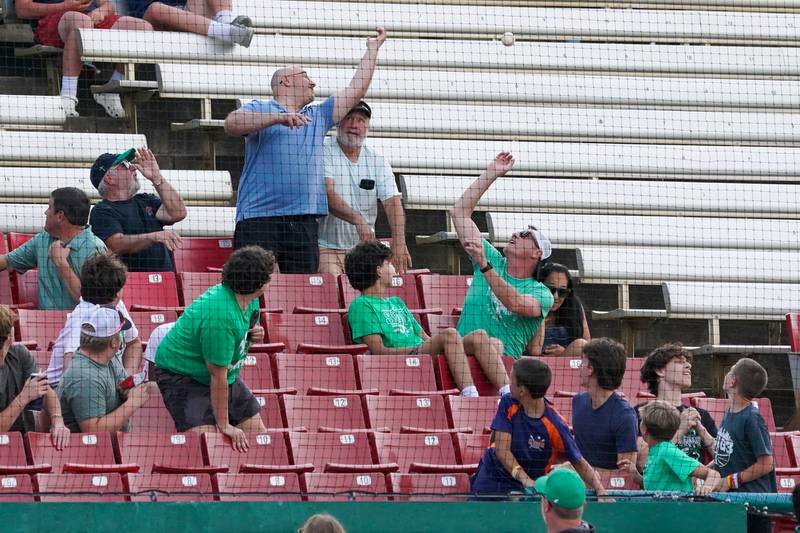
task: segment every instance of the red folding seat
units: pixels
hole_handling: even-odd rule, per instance
[[[642,488],[632,477],[628,471],[619,469],[611,470],[596,468],[598,474],[604,487],[608,490],[642,490]]]
[[[218,272],[188,272],[184,271],[180,273],[181,301],[181,305],[188,307],[192,302],[205,292],[208,288],[221,282],[221,274]]]
[[[302,486],[298,474],[294,473],[249,474],[218,474],[212,477],[212,484],[219,500],[224,501],[301,501]]]
[[[774,432],[777,430],[776,428],[771,401],[768,397],[764,397],[754,399],[755,404],[766,423],[767,427],[769,431]]]
[[[286,347],[286,351],[301,353],[353,354],[366,352],[367,348],[364,344],[351,345],[346,342],[341,316],[337,314],[306,314],[264,313],[264,322],[267,326],[268,343],[283,343]]]
[[[786,324],[786,328],[790,343],[791,352],[800,352],[800,313],[787,313],[785,316]]]
[[[0,273],[0,304],[7,305],[13,305],[12,293],[9,274],[6,270]],[[3,232],[0,232],[0,255],[4,255],[8,252],[6,236]]]
[[[458,275],[432,275],[419,275],[417,280],[422,301],[422,305],[427,308],[439,308],[443,310],[444,315],[459,315],[469,287],[472,281],[472,276]]]
[[[30,352],[38,369],[44,370],[48,368],[52,353],[50,351],[42,350],[30,350]]]
[[[174,421],[171,415],[164,404],[161,394],[151,394],[144,405],[135,411],[130,420],[130,428],[132,432],[155,433],[172,433],[176,432]]]
[[[7,236],[8,238],[8,251],[12,251],[21,246],[26,242],[36,236],[36,234],[21,233],[15,232],[9,232]]]
[[[399,297],[412,312],[441,314],[443,309],[437,308],[426,309],[422,304],[419,296],[415,274],[406,273],[392,277],[392,287],[386,291],[386,297]],[[339,287],[341,299],[344,308],[348,308],[354,299],[358,297],[360,293],[351,286],[345,273],[339,276]]]
[[[707,410],[714,420],[718,428],[721,424],[728,404],[728,399],[700,397],[692,398],[692,405]],[[771,402],[768,398],[756,398],[753,401],[766,423],[768,431],[772,432],[776,431]]]
[[[360,392],[357,380],[352,356],[345,354],[340,355],[318,354],[299,354],[279,353],[272,356],[276,373],[277,385],[283,388],[295,389],[302,394],[348,394]]]
[[[469,475],[462,473],[412,474],[404,474],[394,473],[389,476],[394,501],[463,501],[470,495],[470,484]]]
[[[227,467],[215,467],[204,465],[199,442],[199,434],[194,432],[178,433],[128,433],[116,432],[115,451],[120,463],[127,464],[135,464],[139,466],[138,473],[216,473],[227,472]]]
[[[431,357],[425,354],[404,356],[392,355],[365,355],[356,356],[356,365],[361,389],[377,389],[382,394],[437,394],[437,389]],[[444,391],[440,391],[439,394],[449,394],[458,393],[457,388]]]
[[[441,432],[470,432],[465,428],[451,429],[447,417],[442,396],[436,395],[429,396],[366,396],[367,415],[371,429],[382,430],[386,428],[393,432],[416,433]]]
[[[268,391],[273,392],[275,388],[274,385],[269,356],[265,354],[248,354],[245,358],[244,363],[239,372],[239,375],[250,390],[255,391]]]
[[[25,435],[30,453],[30,458],[34,464],[51,464],[53,473],[107,473],[116,472],[121,473],[138,471],[139,467],[134,464],[118,464],[115,460],[110,434],[106,433],[74,433],[70,435],[68,443],[62,450],[57,450],[53,444],[51,435],[47,433],[36,433],[32,432]]]
[[[313,471],[318,472],[336,473],[385,472],[397,471],[398,465],[393,463],[381,464],[375,464],[367,434],[358,432],[318,433],[290,432],[289,435],[293,457],[296,463],[313,465]]]
[[[153,331],[162,324],[175,322],[179,316],[175,310],[160,310],[158,311],[138,311],[130,312],[131,319],[139,332],[139,338],[142,343],[147,343]]]
[[[384,464],[396,463],[399,467],[399,472],[426,473],[447,473],[454,472],[473,473],[476,465],[462,465],[458,463],[450,435],[444,434],[410,434],[388,433],[375,433],[371,436],[375,442],[378,463]]]
[[[467,360],[474,385],[477,389],[480,396],[498,396],[499,392],[489,380],[479,363],[474,357],[468,355]],[[434,356],[434,367],[441,389],[446,390],[451,390],[457,387],[444,354]],[[505,366],[507,374],[510,375],[514,360],[512,357],[504,356],[502,360]],[[433,317],[436,315],[429,315]]]
[[[280,404],[278,395],[270,393],[266,394],[261,391],[255,391],[254,395],[256,399],[261,407],[261,416],[264,426],[269,430],[277,429],[279,430],[286,427],[281,404]]]
[[[457,428],[471,429],[474,434],[490,433],[490,426],[497,412],[499,398],[487,396],[481,397],[463,397],[462,396],[447,396],[447,405],[452,423],[452,427]]]
[[[775,469],[785,469],[798,468],[791,441],[792,437],[800,436],[800,432],[770,432],[770,436],[772,445],[772,453]]]
[[[206,237],[183,237],[181,246],[173,251],[176,272],[207,272],[209,268],[221,268],[233,252],[233,239]]]
[[[304,429],[312,432],[338,430],[357,430],[367,428],[359,395],[325,396],[285,395],[283,399],[287,424],[288,429],[306,428]]]
[[[128,501],[123,494],[127,491],[120,473],[97,473],[93,474],[38,474],[34,476],[34,484],[37,494],[36,498],[42,502],[123,502]]]
[[[24,474],[47,473],[52,472],[52,465],[41,463],[30,465],[27,460],[22,434],[17,432],[11,432],[7,433],[0,433],[0,474],[9,474],[7,475]]]
[[[38,269],[33,269],[24,273],[12,272],[8,273],[10,281],[12,301],[15,306],[24,308],[35,309],[39,308],[39,290]]]
[[[127,474],[127,488],[131,494],[130,499],[134,502],[145,502],[210,501],[214,501],[214,491],[209,474],[171,474],[156,473],[152,474]]]
[[[794,468],[792,469],[783,469],[776,471],[777,489],[778,493],[792,493],[796,485],[800,483],[800,468]]]
[[[37,350],[49,350],[63,328],[69,311],[63,310],[40,310],[18,309],[19,319],[17,323],[18,333],[17,340],[26,343],[29,347],[31,342],[35,342]]]
[[[459,316],[449,315],[426,314],[421,316],[421,324],[430,336],[450,328],[457,328],[460,317]]]
[[[474,434],[458,433],[456,436],[456,449],[457,457],[460,463],[466,465],[474,465],[476,469],[485,451],[489,447],[491,434]]]
[[[0,503],[10,503],[14,502],[19,503],[34,502],[33,491],[33,487],[30,475],[24,474],[16,475],[0,475]]]
[[[626,368],[621,385],[618,391],[622,393],[633,403],[639,392],[647,392],[647,385],[641,382],[641,375],[640,371],[647,358],[638,358],[628,357],[626,363]]]
[[[552,375],[552,380],[549,393],[554,394],[558,392],[565,392],[576,393],[581,392],[582,388],[580,378],[581,358],[573,358],[546,356],[537,358],[546,363],[550,367]]]
[[[387,490],[385,474],[377,472],[370,472],[366,473],[305,473],[305,478],[309,501],[347,501],[355,499],[357,501],[365,501],[388,500],[385,494]]]
[[[284,433],[280,432],[269,432],[265,433],[252,433],[247,435],[249,446],[247,452],[240,452],[233,449],[230,438],[219,433],[204,433],[201,437],[201,447],[205,463],[212,466],[223,466],[228,467],[228,473],[297,473],[313,470],[313,465],[294,465],[291,460]]]
[[[175,308],[180,306],[176,279],[174,272],[129,272],[124,289],[123,298],[130,310],[143,310],[151,308]]]
[[[572,396],[566,397],[553,397],[551,400],[554,408],[567,422],[571,424],[572,404]]]
[[[294,313],[343,313],[339,301],[336,278],[330,274],[279,274],[272,275],[264,295],[265,308],[271,312]]]

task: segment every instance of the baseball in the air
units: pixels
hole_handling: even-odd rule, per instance
[[[515,37],[513,33],[511,32],[506,32],[502,35],[501,40],[501,42],[506,46],[512,46],[515,42]]]

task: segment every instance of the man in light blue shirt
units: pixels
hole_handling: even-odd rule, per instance
[[[376,37],[367,39],[367,49],[350,84],[317,106],[308,106],[314,99],[314,83],[300,66],[280,68],[273,75],[271,83],[273,100],[252,102],[229,114],[225,122],[225,129],[230,135],[246,135],[244,166],[239,186],[234,244],[237,249],[249,245],[258,245],[273,252],[283,273],[317,273],[319,262],[317,218],[328,214],[323,167],[323,144],[326,133],[345,116],[367,91],[376,66],[378,51],[386,38],[385,29],[378,28]]]
[[[21,246],[4,255],[0,255],[0,270],[9,269],[21,273],[38,267],[38,309],[73,309],[80,298],[81,285],[79,275],[84,262],[97,253],[106,251],[106,245],[95,236],[87,225],[90,207],[89,199],[82,190],[72,187],[55,189],[51,194],[45,216],[44,230]]]

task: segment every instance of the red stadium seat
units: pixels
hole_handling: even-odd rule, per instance
[[[233,449],[230,438],[219,433],[204,433],[201,437],[201,447],[206,464],[213,466],[225,466],[229,468],[228,473],[297,473],[313,470],[313,465],[293,465],[291,460],[284,433],[278,432],[254,433],[246,435],[250,446],[246,452],[239,452]]]
[[[391,489],[394,494],[393,499],[397,501],[464,501],[465,497],[470,494],[470,484],[469,475],[462,473],[430,474],[400,474],[396,473],[389,476]]]
[[[350,433],[346,432],[334,433],[312,433],[290,432],[289,435],[293,457],[297,464],[312,464],[315,472],[338,473],[385,472],[397,471],[398,465],[393,463],[377,465],[373,459],[367,433]]]
[[[9,475],[22,474],[48,473],[52,471],[52,466],[44,463],[29,465],[27,459],[22,434],[17,432],[11,432],[7,433],[0,433],[0,474],[5,474]]]
[[[30,350],[30,352],[38,369],[46,369],[49,365],[51,357],[51,352],[44,350]]]
[[[16,475],[0,475],[0,503],[10,503],[14,502],[21,503],[29,503],[34,501],[33,492],[33,486],[30,475],[24,474]]]
[[[187,272],[185,271],[180,273],[181,301],[181,305],[188,306],[198,297],[204,293],[208,288],[221,282],[221,274],[218,272]]]
[[[98,473],[96,474],[38,474],[34,476],[34,485],[38,494],[37,499],[42,502],[123,502],[128,501],[123,494],[127,491],[120,473]]]
[[[137,410],[130,419],[130,427],[132,432],[155,433],[172,433],[176,432],[174,421],[171,415],[164,404],[161,394],[151,394],[144,405]]]
[[[336,278],[330,274],[275,274],[271,278],[264,295],[265,308],[271,312],[296,313],[336,313],[345,311],[339,304]]]
[[[241,368],[239,375],[245,383],[249,389],[262,393],[277,393],[273,380],[269,355],[265,354],[254,354],[252,353],[247,355]],[[294,391],[285,390],[286,393],[294,393]]]
[[[27,343],[35,342],[38,350],[49,350],[63,328],[69,312],[60,310],[40,310],[18,309],[19,319],[17,323],[18,335],[17,340]]]
[[[422,300],[422,305],[427,308],[441,308],[445,315],[456,315],[460,314],[467,291],[472,281],[472,276],[454,275],[434,275],[421,275],[417,279],[419,290]]]
[[[390,355],[360,355],[356,357],[356,366],[360,384],[362,389],[377,389],[382,394],[436,394],[437,390],[432,361],[430,355],[423,355],[404,356]],[[452,389],[438,392],[444,394],[458,393],[457,389]]]
[[[367,415],[372,429],[381,430],[385,427],[394,432],[416,433],[469,431],[465,428],[451,429],[447,419],[443,398],[437,395],[429,396],[366,396]]]
[[[6,270],[5,271],[0,272],[0,304],[7,305],[14,305],[9,274]],[[6,236],[3,232],[0,232],[0,255],[4,255],[8,252]]]
[[[640,375],[640,371],[647,358],[638,358],[628,357],[626,363],[626,368],[622,383],[618,390],[624,394],[632,403],[640,391],[647,392],[647,385],[641,382]]]
[[[212,483],[220,501],[301,501],[302,486],[298,474],[294,473],[274,473],[269,475],[261,474],[219,474],[212,477]]]
[[[772,444],[772,453],[775,469],[786,469],[797,468],[798,464],[793,450],[794,448],[791,439],[795,437],[800,437],[800,432],[771,432],[770,436]],[[800,439],[797,443],[800,444]]]
[[[394,463],[398,464],[401,472],[423,473],[474,472],[474,465],[461,465],[457,461],[453,444],[449,434],[410,434],[388,433],[375,433],[373,437],[375,441],[378,462],[385,464]]]
[[[288,395],[283,398],[288,429],[306,428],[304,429],[313,432],[328,430],[355,430],[367,428],[359,395],[329,396],[292,396]]]
[[[176,272],[207,272],[209,268],[221,268],[233,252],[233,240],[207,237],[183,237],[181,247],[173,251]]]
[[[358,501],[365,501],[387,500],[386,496],[378,496],[387,492],[385,474],[372,472],[370,473],[311,473],[305,474],[305,478],[309,501],[347,501],[354,498]],[[316,495],[313,493],[321,493]]]
[[[565,420],[571,424],[572,404],[572,397],[553,397],[551,400],[554,408]]]
[[[787,333],[789,338],[791,351],[794,352],[800,352],[800,313],[787,313],[785,316]]]
[[[130,312],[131,319],[139,332],[139,338],[143,343],[147,343],[152,332],[162,324],[175,322],[178,316],[175,310],[165,310],[163,311],[140,311]]]
[[[778,493],[792,493],[796,485],[800,483],[800,468],[795,468],[793,469],[783,469],[776,471],[777,489]]]
[[[122,473],[139,471],[139,467],[134,464],[116,464],[110,435],[106,433],[74,433],[70,435],[68,444],[61,450],[57,450],[53,444],[50,433],[28,433],[24,436],[27,441],[31,459],[34,464],[52,464],[52,472],[57,474],[64,473],[109,473],[113,472]]]
[[[282,414],[282,408],[277,394],[265,394],[260,391],[255,391],[254,395],[261,407],[261,416],[264,426],[269,430],[285,428],[285,420]]]
[[[115,450],[120,463],[138,465],[141,473],[218,473],[227,472],[227,467],[215,467],[204,465],[199,442],[199,434],[194,432],[180,433],[128,433],[118,432],[116,435]]]
[[[129,272],[124,289],[123,298],[130,310],[137,310],[144,307],[151,308],[155,307],[170,308],[180,307],[176,278],[173,272]]]
[[[477,465],[480,461],[485,451],[489,446],[490,438],[490,434],[468,434],[460,433],[456,435],[456,448],[457,456],[461,464],[468,465]]]
[[[442,308],[435,308],[427,309],[422,305],[417,288],[416,275],[407,273],[393,277],[392,282],[392,287],[386,291],[386,296],[391,297],[400,297],[406,305],[412,312],[442,314]],[[348,308],[352,302],[360,294],[350,284],[345,274],[339,275],[339,286],[341,301],[344,308]]]
[[[596,468],[598,474],[604,487],[609,490],[642,490],[642,488],[639,484],[635,482],[630,473],[626,470],[611,470]]]
[[[272,356],[277,379],[277,385],[283,388],[292,388],[297,390],[302,394],[346,394],[360,392],[357,381],[353,359],[350,355],[304,354],[296,354],[280,353]]]
[[[31,239],[36,235],[32,234],[13,232],[9,232],[7,236],[8,238],[8,251],[12,251],[21,246],[26,242]]]
[[[490,433],[490,426],[497,412],[499,398],[487,396],[481,397],[472,397],[448,396],[446,402],[449,411],[452,427],[459,428],[470,428],[472,433],[478,434],[485,433]]]
[[[721,425],[725,411],[728,405],[728,399],[694,397],[691,402],[693,406],[702,408],[708,411],[716,423],[717,427]],[[772,432],[776,431],[771,402],[768,398],[757,398],[752,401],[759,411],[766,423],[768,431]]]
[[[498,390],[491,383],[477,360],[473,356],[468,356],[467,360],[470,370],[473,382],[477,389],[480,396],[498,396]],[[441,389],[446,390],[451,390],[457,387],[444,355],[440,354],[435,357],[435,371],[438,378]],[[512,357],[504,356],[502,359],[508,374],[510,375],[514,360]],[[430,315],[432,318],[436,315]]]
[[[213,488],[209,474],[168,474],[157,473],[153,474],[128,474],[126,482],[128,490],[131,494],[130,499],[134,502],[147,502],[160,501],[165,502],[214,501]]]
[[[574,393],[580,392],[582,389],[580,378],[580,374],[581,358],[570,358],[547,356],[537,357],[551,368],[552,376],[552,380],[549,392],[554,395],[557,391],[566,391]]]
[[[39,306],[39,300],[38,291],[39,293],[38,269],[33,269],[24,273],[10,272],[9,274],[13,304],[18,307],[37,309]]]
[[[421,323],[430,336],[450,328],[456,328],[460,319],[459,316],[447,315],[426,314],[421,316]]]
[[[349,354],[363,353],[367,350],[367,346],[362,344],[348,345],[346,342],[340,314],[306,314],[264,313],[264,322],[267,326],[267,335],[269,343],[284,343],[288,352],[306,353]]]

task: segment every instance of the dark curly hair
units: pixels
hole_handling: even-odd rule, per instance
[[[275,265],[275,258],[272,253],[258,246],[246,246],[235,251],[224,265],[222,273],[222,283],[237,294],[250,294],[256,292],[269,281]]]
[[[677,358],[683,358],[691,362],[692,356],[684,347],[681,343],[667,343],[655,349],[649,354],[640,370],[640,378],[641,382],[646,383],[650,394],[658,395],[658,385],[660,378],[656,373],[666,367],[669,362]]]
[[[388,247],[379,241],[375,240],[359,243],[345,256],[345,272],[350,283],[353,288],[359,291],[363,291],[376,283],[378,279],[377,268],[381,266],[384,262],[392,257],[392,252]]]
[[[598,384],[602,388],[606,390],[616,390],[621,386],[625,371],[627,360],[627,356],[623,345],[618,342],[608,338],[599,338],[591,341],[584,346],[583,353],[587,360],[589,365],[594,369]]]

